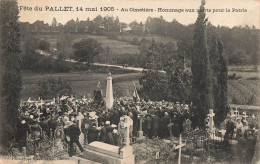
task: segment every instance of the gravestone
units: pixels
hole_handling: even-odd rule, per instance
[[[235,112],[234,110],[234,114],[236,118],[236,120],[239,116],[239,111],[237,110],[237,106]]]
[[[187,135],[191,130],[191,121],[188,119],[186,119],[183,123],[183,132],[182,133],[185,138]]]
[[[130,145],[130,137],[132,137],[133,124],[133,120],[128,116],[125,115],[120,118],[120,122],[118,128],[118,130],[120,134],[121,139],[123,143],[123,145],[127,145],[126,146]]]
[[[84,119],[84,115],[80,112],[79,111],[77,118],[78,122],[79,120],[79,125],[80,131],[82,131],[81,126],[82,120]],[[84,134],[82,133],[80,133],[79,140],[79,141],[83,146],[84,142]]]
[[[142,139],[146,138],[143,136],[143,129],[142,131],[144,117],[147,115],[147,111],[142,111],[144,112],[140,112],[142,113],[138,115],[139,121],[140,119],[139,131],[137,132],[137,136],[139,140]]]
[[[90,143],[87,147],[87,148],[81,157],[82,158],[97,162],[104,164],[129,164],[134,163],[135,159],[132,146],[130,146],[130,138],[132,130],[133,122],[131,118],[127,116],[122,116],[120,119],[119,127],[118,131],[124,135],[120,136],[124,138],[122,138],[123,143],[122,148],[117,146],[112,145],[97,141]]]
[[[139,125],[139,131],[137,133],[138,138],[142,138],[143,137],[143,133],[142,128],[143,118],[144,116],[143,115],[139,115],[140,124]]]
[[[87,159],[75,156],[73,156],[69,158],[70,162],[70,163],[75,164],[102,164],[100,163],[88,160]]]
[[[209,112],[208,116],[209,120],[208,125],[208,130],[210,137],[210,138],[214,138],[215,134],[215,127],[213,117],[215,116],[215,112],[214,114],[213,109],[210,109]]]

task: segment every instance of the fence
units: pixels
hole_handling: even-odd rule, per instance
[[[54,132],[54,133],[51,132],[49,137],[44,131],[42,132],[30,132],[32,133],[27,132],[27,140],[26,149],[27,155],[31,155],[35,156],[36,159],[42,159],[47,160],[56,159],[68,153],[68,145],[65,141],[65,138],[62,126],[58,126]]]
[[[214,154],[217,149],[221,149],[220,146],[222,142],[224,139],[222,135],[215,133],[214,135],[210,135],[206,130],[200,129],[198,130],[194,130],[186,134],[183,139],[184,140],[186,141],[186,145],[183,149],[183,153],[193,157],[193,156],[198,157],[206,156],[209,155]]]

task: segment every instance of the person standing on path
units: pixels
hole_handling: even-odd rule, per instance
[[[90,126],[91,128],[92,124],[92,123],[89,118],[89,113],[84,113],[84,117],[81,123],[81,130],[84,135],[84,145],[86,145],[88,141],[87,138],[89,137],[87,137],[89,129]]]
[[[75,142],[76,144],[79,148],[82,153],[84,150],[79,141],[79,136],[81,132],[80,131],[79,127],[75,124],[78,122],[75,120],[74,120],[72,125],[69,128],[69,135],[70,139],[69,144],[69,155],[71,158],[74,154],[75,156],[75,150],[74,152],[75,148],[74,150],[73,145]]]

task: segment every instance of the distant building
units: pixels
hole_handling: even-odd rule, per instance
[[[123,28],[122,28],[120,32],[128,32],[132,30],[128,25],[127,27]]]

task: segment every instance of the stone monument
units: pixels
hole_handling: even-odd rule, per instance
[[[116,146],[97,141],[90,143],[87,147],[87,148],[83,154],[80,158],[76,157],[72,157],[73,160],[81,160],[85,159],[96,162],[104,164],[130,164],[135,163],[135,157],[133,153],[133,149],[130,145],[130,138],[132,130],[133,124],[133,122],[131,118],[127,116],[122,116],[120,119],[119,127],[117,128],[121,128],[118,130],[123,133],[122,138],[123,136],[123,143],[121,147]]]
[[[118,126],[118,131],[120,134],[120,139],[122,140],[122,144],[126,146],[129,146],[130,144],[130,137],[132,137],[133,124],[133,120],[128,116],[125,115],[120,118],[120,122]]]
[[[106,96],[106,107],[107,109],[111,109],[113,105],[114,100],[113,95],[112,80],[111,74],[109,71],[109,76],[107,77],[107,81]]]
[[[143,135],[143,130],[142,129],[144,117],[146,116],[147,112],[148,111],[146,111],[141,113],[138,115],[139,121],[140,119],[139,131],[137,133],[138,139],[144,139],[145,137]]]
[[[215,112],[214,114],[213,109],[211,109],[209,110],[208,119],[209,119],[208,126],[208,131],[210,135],[210,138],[214,138],[215,134],[215,127],[213,117],[215,116]]]

